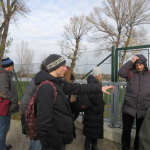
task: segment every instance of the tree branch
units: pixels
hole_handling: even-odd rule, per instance
[[[0,0],[3,11],[5,17],[6,15],[6,11],[3,0]]]

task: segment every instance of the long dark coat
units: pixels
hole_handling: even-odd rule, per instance
[[[92,139],[98,139],[103,138],[103,118],[104,104],[105,104],[103,100],[103,94],[102,92],[98,92],[98,93],[88,95],[89,98],[93,104],[93,106],[88,109],[84,112],[84,120],[83,135],[84,135]],[[91,75],[90,75],[87,80],[88,84],[99,84],[98,80],[94,77]]]

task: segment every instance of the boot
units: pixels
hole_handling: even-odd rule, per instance
[[[91,148],[91,150],[99,150],[97,147],[97,145],[92,145]]]

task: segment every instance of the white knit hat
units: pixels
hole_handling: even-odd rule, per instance
[[[95,67],[93,70],[93,75],[94,77],[97,76],[101,74],[103,74],[102,69],[98,67]]]

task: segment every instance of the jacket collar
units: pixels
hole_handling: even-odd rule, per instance
[[[13,73],[4,69],[2,66],[0,69],[0,72],[4,72],[10,77]]]

